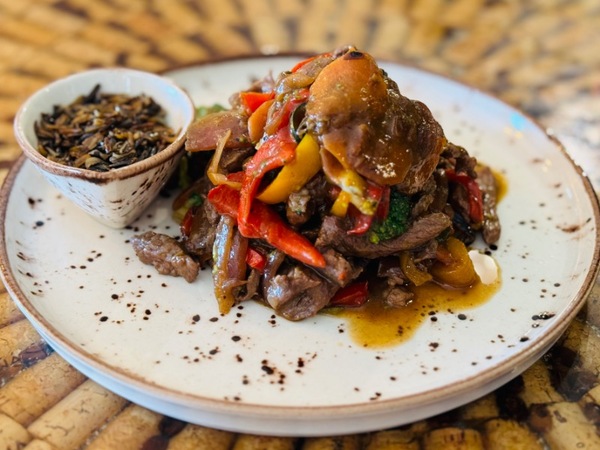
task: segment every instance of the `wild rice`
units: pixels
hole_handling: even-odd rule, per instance
[[[88,95],[83,95],[67,106],[55,105],[51,114],[43,113],[40,121],[33,124],[38,140],[38,151],[47,158],[66,165],[97,171],[106,171],[129,165],[158,153],[175,140],[176,132],[163,122],[165,113],[160,105],[147,95],[130,96],[123,94],[109,94],[100,92],[101,84],[97,84]]]

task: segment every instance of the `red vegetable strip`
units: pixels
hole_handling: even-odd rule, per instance
[[[368,281],[360,281],[344,287],[338,290],[329,303],[329,306],[344,306],[357,307],[363,305],[368,299]]]
[[[326,266],[325,259],[309,240],[292,229],[282,220],[280,216],[267,205],[257,200],[253,202],[251,210],[246,219],[246,232],[245,237],[263,239],[289,256],[309,265],[317,267],[322,267]],[[237,220],[239,230],[239,211],[241,202],[240,193],[227,185],[220,185],[210,190],[207,197],[219,214],[225,214]]]
[[[281,167],[291,160],[295,157],[295,149],[297,145],[290,135],[289,130],[283,128],[275,135],[271,137],[261,145],[246,167],[240,195],[238,218],[238,226],[242,234],[248,237],[250,232],[247,227],[247,223],[251,208],[264,175],[271,170]]]
[[[265,102],[274,98],[275,94],[274,92],[269,92],[265,93],[261,92],[255,92],[250,91],[246,92],[240,92],[240,100],[246,109],[248,114],[252,114],[259,107]]]
[[[481,223],[483,220],[483,198],[480,187],[474,179],[464,173],[457,173],[453,170],[450,169],[445,172],[449,181],[457,182],[463,185],[467,190],[469,197],[469,215],[472,221],[476,223]]]
[[[180,225],[180,231],[183,236],[189,237],[191,230],[193,222],[194,212],[195,214],[195,207],[194,209],[193,207],[188,209]]]
[[[252,227],[258,230],[259,235],[268,242],[288,255],[306,264],[317,267],[323,268],[326,264],[325,260],[321,253],[316,249],[310,241],[290,228],[280,217],[279,215],[268,206],[257,200],[253,206],[253,210],[249,222]]]
[[[286,100],[286,102],[274,112],[272,117],[268,119],[265,128],[265,132],[271,135],[288,126],[291,114],[299,105],[307,101],[310,92],[307,87],[296,92]]]
[[[353,223],[353,228],[346,233],[350,234],[359,235],[366,233],[370,228],[375,218],[379,220],[385,219],[389,211],[389,196],[390,192],[389,187],[382,187],[372,183],[368,183],[366,192],[368,197],[378,202],[378,206],[374,215],[369,215],[361,213],[354,205],[350,205],[348,209],[348,214]]]
[[[248,247],[246,257],[246,263],[251,267],[259,271],[259,272],[263,272],[266,266],[267,260],[266,256],[261,253],[257,250],[251,247]]]

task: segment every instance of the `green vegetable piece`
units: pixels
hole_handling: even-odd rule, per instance
[[[173,211],[172,216],[176,223],[181,224],[184,218],[189,210],[194,207],[199,206],[203,203],[203,198],[197,193],[192,193],[186,200],[184,204],[179,208],[177,210]]]
[[[199,118],[205,116],[209,114],[218,112],[226,110],[227,109],[223,106],[217,103],[214,104],[209,106],[205,105],[200,106],[196,107],[196,118]]]
[[[389,212],[386,218],[382,221],[373,223],[369,232],[369,238],[372,243],[376,244],[380,242],[394,238],[401,235],[408,229],[410,213],[412,206],[409,197],[394,190],[391,191],[390,196]]]

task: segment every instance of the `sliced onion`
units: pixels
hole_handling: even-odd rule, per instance
[[[207,169],[206,172],[209,179],[214,185],[220,185],[225,184],[237,190],[241,190],[241,183],[234,181],[228,179],[226,175],[219,172],[219,164],[225,145],[230,137],[231,135],[231,130],[227,130],[218,140],[215,152]]]

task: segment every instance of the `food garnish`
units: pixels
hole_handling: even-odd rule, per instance
[[[450,142],[426,105],[402,95],[396,83],[379,67],[373,57],[352,47],[310,57],[275,78],[269,75],[230,97],[229,108],[208,108],[187,131],[185,164],[194,174],[173,205],[182,228],[177,238],[159,234],[166,250],[174,242],[201,265],[211,265],[220,313],[226,313],[236,304],[251,299],[264,303],[289,320],[307,319],[327,307],[357,307],[369,301],[381,301],[391,307],[402,307],[414,298],[413,288],[432,282],[447,289],[467,289],[479,282],[468,248],[479,235],[490,246],[500,238],[500,224],[496,213],[497,187],[490,170],[461,147]],[[162,273],[176,273],[181,256],[171,258],[160,245],[148,246],[148,241],[157,242],[156,233],[134,237],[134,250]],[[372,288],[382,293],[377,300],[370,299]]]
[[[102,93],[100,83],[86,95],[82,95],[68,105],[55,105],[52,113],[42,113],[40,120],[35,122],[34,127],[38,142],[38,151],[50,160],[66,165],[96,171],[106,171],[126,166],[150,157],[164,149],[175,140],[177,133],[164,123],[165,112],[161,106],[150,97],[144,94],[133,96],[121,94]]]

